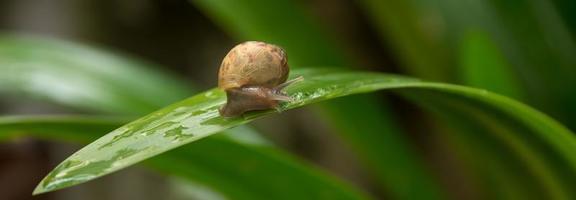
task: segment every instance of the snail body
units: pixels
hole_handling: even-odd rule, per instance
[[[219,109],[221,115],[225,117],[232,117],[241,115],[247,111],[272,109],[278,107],[280,101],[289,101],[291,100],[282,90],[287,86],[301,79],[299,78],[286,82],[289,72],[289,67],[287,63],[287,56],[283,49],[275,45],[254,41],[248,41],[240,44],[231,49],[229,53],[224,58],[220,67],[218,77],[218,87],[222,89],[226,92],[227,98],[226,104]]]

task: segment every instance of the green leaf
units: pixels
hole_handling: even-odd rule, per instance
[[[146,113],[183,98],[194,92],[168,73],[156,70],[157,66],[152,65],[127,57],[122,57],[86,46],[74,44],[59,40],[40,37],[12,35],[0,35],[0,78],[0,93],[6,93],[10,95],[28,95],[66,106],[92,110],[100,112],[110,112],[124,114]],[[242,128],[248,132],[255,132],[246,128]]]
[[[230,199],[304,199],[308,198],[319,199],[368,199],[365,195],[346,184],[282,152],[271,146],[251,143],[242,143],[229,134],[225,134],[220,137],[211,137],[190,146],[183,147],[148,160],[145,164],[160,172],[184,178],[208,186],[224,195]],[[69,141],[86,143],[93,140],[126,122],[126,119],[105,117],[85,116],[19,116],[17,117],[0,117],[0,140],[17,136],[31,136],[60,141]],[[94,170],[99,168],[88,168]],[[213,149],[218,146],[218,150]]]
[[[93,111],[128,114],[139,114],[148,112],[181,99],[193,93],[184,83],[177,80],[165,72],[159,71],[157,66],[133,59],[127,58],[89,47],[58,40],[39,37],[14,35],[0,34],[0,93],[18,94],[23,97],[32,96],[69,106]]]
[[[452,150],[459,154],[461,150],[468,151],[463,153],[470,167],[475,170],[475,176],[479,181],[478,186],[483,187],[482,195],[497,195],[493,198],[526,199],[573,199],[576,194],[570,189],[570,185],[574,185],[576,174],[575,155],[571,153],[576,145],[574,134],[564,127],[550,118],[524,105],[505,97],[478,90],[474,91],[464,87],[453,86],[446,88],[438,84],[436,90],[422,90],[400,91],[406,96],[417,103],[434,111],[438,115],[447,120],[458,131],[446,133],[458,143]],[[438,92],[444,93],[439,96]]]
[[[433,12],[423,8],[425,3],[413,0],[396,1],[394,0],[361,0],[357,2],[380,33],[382,40],[391,43],[396,50],[393,52],[402,62],[402,66],[409,74],[419,77],[437,81],[450,81],[454,80],[452,60],[445,38],[446,34],[440,16]]]
[[[572,187],[576,180],[576,154],[572,154],[576,146],[576,139],[571,132],[550,118],[522,104],[508,98],[482,90],[448,84],[424,82],[406,77],[367,72],[351,72],[322,69],[297,70],[294,75],[303,75],[307,80],[286,90],[295,100],[280,107],[284,110],[292,109],[333,98],[385,89],[392,89],[408,96],[423,104],[433,107],[453,107],[459,117],[481,124],[480,128],[486,128],[484,134],[492,134],[491,140],[502,143],[501,147],[508,151],[499,152],[508,155],[514,159],[501,162],[515,162],[522,166],[530,166],[524,171],[531,176],[525,177],[542,185],[541,191],[551,197],[574,197]],[[267,111],[251,112],[241,117],[225,119],[219,116],[218,109],[225,101],[224,93],[217,89],[213,89],[162,109],[130,123],[98,139],[69,157],[47,176],[38,186],[34,193],[42,193],[85,182],[131,165],[164,152],[232,127],[247,123],[257,118],[275,113],[275,111]],[[486,148],[490,147],[491,143],[479,140],[477,144]],[[356,134],[366,134],[360,131]]]
[[[147,163],[160,170],[200,182],[225,194],[231,199],[284,199],[288,200],[297,199],[370,199],[352,187],[334,178],[330,177],[308,165],[304,165],[292,157],[268,146],[239,145],[233,141],[222,139],[205,139],[191,145],[166,153],[171,156],[158,156]],[[222,147],[215,152],[213,146]]]
[[[88,47],[58,40],[29,36],[1,35],[0,41],[0,91],[28,95],[79,108],[118,113],[141,113],[161,106],[183,97],[192,91],[179,85],[184,85],[166,74],[152,69],[158,67],[128,58],[124,58]],[[246,126],[227,131],[236,140],[208,140],[195,146],[192,150],[183,150],[160,157],[151,161],[151,165],[167,173],[185,177],[195,181],[201,180],[212,187],[221,190],[232,199],[264,199],[281,195],[273,199],[298,199],[303,195],[320,199],[325,198],[363,199],[360,193],[321,173],[277,150],[267,147],[248,145],[246,141],[253,143],[254,139],[241,133],[256,134]],[[0,119],[0,139],[33,134],[38,137],[60,140],[88,142],[121,125],[127,118],[62,116],[58,117],[13,117]],[[234,168],[228,169],[229,163],[212,161],[212,155],[195,152],[217,152],[229,149],[231,151],[217,158],[240,165],[244,163],[253,167],[239,171]],[[234,176],[254,176],[254,170],[260,171],[261,176],[255,176],[253,181],[227,180]],[[247,185],[260,185],[260,188],[241,189]],[[260,190],[274,191],[277,193],[264,195]],[[194,156],[194,162],[187,161],[190,155]],[[212,172],[217,168],[220,172]],[[289,177],[282,176],[290,173]]]
[[[396,124],[392,113],[383,100],[370,95],[363,95],[332,101],[321,105],[321,113],[335,129],[341,138],[350,145],[370,172],[385,190],[390,192],[392,196],[401,199],[440,199],[440,191],[438,182],[424,169],[421,158],[411,148],[401,130]],[[311,13],[307,13],[305,7],[292,0],[191,0],[195,4],[225,30],[239,40],[259,40],[280,45],[287,51],[290,66],[294,67],[305,66],[317,66],[346,67],[355,66],[339,43],[321,23],[313,18]],[[427,55],[433,55],[427,51]]]
[[[0,117],[0,141],[15,137],[28,136],[32,135],[40,138],[49,139],[72,142],[79,142],[88,143],[103,135],[103,134],[120,126],[124,123],[130,120],[126,118],[102,116],[79,116],[75,115],[63,116],[50,116],[6,116]]]
[[[110,112],[124,114],[144,113],[170,103],[193,92],[168,74],[154,69],[159,67],[130,58],[119,56],[89,47],[58,40],[32,36],[0,35],[0,87],[0,92],[11,95],[30,96],[67,106],[101,112]],[[0,138],[22,134],[35,134],[40,137],[62,140],[81,141],[88,142],[87,138],[94,138],[119,126],[116,118],[85,118],[74,116],[74,117],[42,118],[17,117],[3,118],[4,122],[0,127],[0,131],[15,130],[20,131],[13,134],[0,134]],[[300,182],[309,181],[314,182],[316,177],[305,177],[311,173],[316,174],[293,159],[283,158],[284,154],[278,150],[269,150],[273,153],[265,152],[240,144],[241,141],[254,141],[253,137],[244,137],[246,132],[255,135],[254,131],[246,127],[240,127],[227,131],[237,140],[225,142],[206,142],[199,152],[213,152],[231,148],[243,148],[242,153],[230,154],[231,158],[224,159],[241,163],[242,159],[259,155],[275,157],[258,163],[259,170],[294,172],[292,180]],[[274,180],[262,179],[267,183],[261,184],[274,188],[291,188],[284,191],[314,196],[335,195],[355,200],[359,196],[345,191],[350,189],[333,186],[338,184],[319,178],[321,183],[306,185],[310,188],[300,189],[284,184],[290,181],[270,183],[281,179],[274,174],[262,174]],[[234,185],[218,178],[223,174],[195,171],[197,175],[191,178],[195,180],[199,177],[224,183],[212,187],[227,190],[225,185]],[[171,162],[156,162],[154,166],[168,170],[173,169],[172,165],[177,165],[185,161],[180,161],[175,164]],[[206,166],[199,162],[194,168],[224,168],[216,163]],[[229,196],[239,199],[243,195],[237,189],[229,191]],[[196,160],[206,160],[209,154],[196,155]],[[177,175],[188,176],[192,172],[175,171]],[[264,198],[253,194],[244,199]],[[183,164],[184,168],[191,165]],[[291,198],[296,195],[286,195]],[[286,163],[281,165],[275,162]],[[299,169],[290,169],[295,166]]]
[[[349,58],[336,45],[335,40],[312,19],[308,13],[304,12],[303,7],[289,0],[268,1],[262,0],[193,0],[190,2],[196,5],[230,34],[241,40],[257,40],[269,42],[279,45],[288,52],[289,62],[292,66],[333,66],[344,67],[350,64]]]
[[[403,54],[409,50],[419,53],[406,58],[414,64],[408,66],[413,74],[423,78],[436,72],[444,72],[450,78],[442,81],[465,80],[466,77],[457,77],[461,66],[456,66],[462,59],[452,52],[458,52],[462,40],[468,36],[470,30],[481,31],[487,34],[497,45],[505,60],[510,69],[502,68],[500,74],[511,72],[517,77],[507,80],[505,84],[517,85],[526,98],[522,100],[552,116],[575,131],[576,127],[573,119],[576,113],[576,91],[567,89],[565,85],[576,85],[575,70],[576,62],[576,40],[564,22],[572,20],[561,18],[558,9],[565,10],[570,4],[557,0],[559,8],[555,8],[554,1],[526,0],[496,1],[492,0],[466,1],[440,0],[431,2],[418,0],[395,1],[364,0],[366,9],[373,17],[384,34],[385,40],[401,45],[398,50]],[[495,67],[485,66],[484,74],[492,74]],[[444,68],[438,67],[437,63],[445,64],[448,70],[436,71]],[[438,43],[442,45],[431,46],[429,40]],[[443,57],[436,52],[448,53]]]
[[[576,124],[573,120],[576,116],[576,105],[572,102],[576,101],[576,90],[567,89],[566,85],[576,85],[575,73],[576,59],[576,40],[565,25],[565,21],[560,18],[559,14],[552,1],[524,0],[514,0],[511,4],[500,1],[487,1],[488,6],[493,7],[495,28],[498,32],[505,50],[509,59],[515,66],[525,88],[528,102],[566,124],[572,130],[576,130]]]
[[[522,99],[520,86],[518,85],[519,81],[512,71],[512,68],[502,54],[497,46],[486,33],[479,31],[471,31],[466,34],[462,42],[461,49],[461,54],[460,58],[461,62],[461,76],[465,84],[471,86],[485,89],[518,99]]]

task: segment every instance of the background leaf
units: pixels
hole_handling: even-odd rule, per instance
[[[0,38],[0,86],[0,92],[15,94],[22,96],[33,96],[80,109],[102,112],[129,114],[139,114],[148,112],[178,100],[192,94],[192,90],[174,76],[162,71],[156,65],[128,58],[89,47],[58,40],[39,37],[2,34]]]
[[[576,107],[573,103],[576,99],[576,92],[565,85],[574,85],[576,60],[573,56],[576,52],[576,40],[568,25],[573,24],[574,20],[568,17],[562,18],[561,15],[570,16],[565,11],[575,4],[562,1],[517,0],[507,1],[481,0],[468,1],[436,0],[429,1],[413,0],[399,2],[393,1],[363,0],[361,4],[368,13],[375,25],[380,30],[383,40],[393,43],[398,51],[409,64],[403,66],[409,74],[424,78],[441,77],[441,81],[463,84],[469,84],[470,77],[466,75],[471,66],[461,61],[471,58],[472,54],[462,54],[462,41],[470,40],[470,31],[481,33],[493,41],[492,51],[475,52],[475,56],[486,56],[486,52],[501,52],[501,57],[484,57],[483,60],[497,65],[485,65],[475,73],[478,82],[481,77],[483,85],[475,85],[473,86],[502,92],[507,92],[516,97],[526,97],[520,100],[533,106],[556,118],[573,130],[575,126],[573,119],[576,112]],[[517,87],[519,92],[509,91],[510,87]],[[493,77],[488,74],[500,74]],[[501,82],[506,85],[496,85]]]
[[[340,181],[268,145],[246,143],[238,140],[230,134],[225,134],[218,137],[213,137],[190,146],[177,149],[149,160],[145,164],[162,173],[180,177],[208,186],[231,199],[300,199],[304,198],[325,199],[369,199],[365,195]],[[0,139],[5,139],[13,137],[30,136],[60,141],[89,143],[103,134],[125,123],[127,119],[87,116],[19,116],[17,117],[0,117]],[[219,147],[216,152],[213,147]],[[206,156],[209,151],[211,156]]]
[[[562,199],[571,199],[575,195],[568,185],[574,185],[574,156],[571,152],[575,144],[574,135],[561,125],[547,117],[535,111],[502,96],[486,94],[482,91],[473,91],[460,87],[445,88],[437,85],[437,88],[427,88],[432,90],[424,90],[402,91],[411,99],[423,106],[431,109],[440,116],[448,120],[457,132],[450,135],[461,149],[469,152],[463,153],[471,167],[477,171],[476,175],[483,187],[483,194],[491,194],[501,198],[518,198],[539,199],[543,198]],[[438,92],[445,94],[438,96]],[[493,194],[499,192],[507,194]]]
[[[441,17],[437,13],[431,12],[425,7],[426,3],[416,0],[401,1],[387,0],[362,0],[357,2],[367,15],[379,32],[382,40],[391,43],[395,49],[394,53],[398,57],[402,63],[401,67],[409,74],[422,78],[438,81],[454,81],[454,76],[453,59],[452,61],[450,49],[446,47],[446,40]]]
[[[494,92],[518,99],[524,99],[521,94],[521,90],[517,79],[507,61],[494,43],[487,34],[479,31],[471,31],[463,37],[461,48],[461,75],[463,82],[470,86],[483,88]]]

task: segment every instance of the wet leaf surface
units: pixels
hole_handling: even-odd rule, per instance
[[[257,118],[277,113],[273,110],[251,112],[237,118],[221,118],[218,113],[218,108],[226,102],[223,92],[217,89],[213,89],[162,109],[130,123],[100,138],[72,155],[46,177],[37,188],[35,193],[42,193],[81,183],[126,167],[169,150],[236,126],[247,123]],[[295,70],[295,76],[300,75],[306,77],[304,81],[287,89],[287,93],[294,98],[293,102],[282,104],[282,110],[287,110],[333,98],[384,89],[398,89],[399,92],[418,97],[442,97],[443,101],[455,101],[468,106],[485,108],[477,112],[485,112],[493,119],[503,118],[502,125],[510,129],[508,133],[532,142],[538,140],[541,144],[521,148],[547,149],[548,155],[560,158],[553,164],[562,164],[574,174],[576,170],[576,159],[569,149],[576,149],[576,143],[573,135],[565,128],[544,115],[524,105],[504,97],[487,91],[460,86],[437,83],[429,83],[400,76],[366,72],[357,72],[323,69]],[[552,176],[552,180],[571,182],[567,177],[561,177],[553,171],[560,166],[551,164],[544,167],[548,173],[543,176]],[[507,140],[512,144],[522,140]],[[509,145],[511,149],[519,145]],[[523,156],[523,154],[513,154],[513,156]],[[525,160],[529,165],[533,160]],[[536,177],[542,173],[533,173]],[[566,192],[561,187],[560,192]],[[465,113],[473,117],[472,113]],[[435,106],[431,100],[430,105]]]

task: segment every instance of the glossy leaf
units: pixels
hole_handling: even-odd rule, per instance
[[[159,67],[130,58],[123,57],[93,48],[64,41],[34,36],[0,35],[0,92],[11,95],[29,96],[71,107],[100,112],[110,112],[122,114],[135,114],[144,113],[170,103],[193,92],[169,74],[153,69]],[[99,119],[76,117],[38,118],[3,118],[5,123],[0,130],[19,130],[21,134],[36,134],[40,137],[63,140],[86,141],[86,135],[90,138],[115,128],[117,119]],[[239,127],[228,131],[235,140],[226,142],[207,142],[200,150],[204,152],[214,152],[229,148],[244,148],[243,154],[234,154],[226,160],[233,162],[256,156],[262,151],[239,143],[263,143],[253,130],[247,127]],[[328,196],[336,194],[340,196],[352,198],[353,194],[339,193],[347,189],[332,188],[335,192],[323,192],[329,190],[316,185],[330,186],[334,183],[311,184],[310,187],[295,193],[316,196],[320,192]],[[274,171],[278,168],[290,168],[285,166],[278,166],[272,161],[262,164],[258,170]],[[191,178],[201,177],[207,180],[218,180],[220,174],[195,172],[201,174]],[[224,168],[214,163],[208,167],[199,162],[194,168]],[[289,166],[299,166],[295,160],[279,158]],[[163,162],[156,162],[155,166],[159,168],[173,169],[174,167],[162,166]],[[266,184],[273,188],[289,187],[279,182],[278,185]],[[301,166],[302,170],[295,170],[295,173],[308,173],[309,170]],[[240,198],[243,194],[237,194],[238,190],[232,190],[234,198]],[[305,178],[294,173],[295,181],[301,181]],[[210,154],[201,154],[196,156],[197,161]],[[267,174],[266,177],[280,179],[272,174]],[[219,188],[230,184],[213,186]],[[279,154],[279,150],[270,150]],[[185,172],[185,176],[193,172]],[[252,151],[257,155],[250,155]],[[176,174],[183,173],[177,170]],[[266,156],[274,156],[274,153]],[[168,161],[166,165],[172,165]],[[289,169],[280,171],[292,171]]]
[[[522,104],[505,97],[482,90],[448,84],[430,83],[399,76],[365,72],[351,72],[316,69],[295,71],[295,75],[303,75],[307,80],[286,90],[295,101],[281,105],[283,110],[291,109],[333,98],[385,89],[393,89],[425,105],[432,107],[453,107],[454,115],[482,125],[486,131],[481,133],[491,135],[488,140],[502,143],[499,147],[509,150],[500,152],[514,159],[500,161],[504,163],[512,162],[522,166],[531,166],[524,171],[530,176],[524,177],[542,184],[542,192],[549,197],[574,197],[570,186],[574,185],[576,173],[576,155],[572,153],[576,146],[576,139],[573,134],[561,125],[544,115]],[[41,193],[84,182],[126,167],[174,148],[241,124],[247,123],[257,118],[275,113],[275,111],[252,112],[240,117],[227,119],[220,117],[217,110],[224,102],[225,98],[222,91],[213,89],[167,107],[128,124],[100,138],[74,154],[62,163],[41,182],[35,192]],[[479,141],[476,145],[489,148],[491,143]]]
[[[421,159],[411,147],[401,130],[396,124],[393,114],[388,107],[385,101],[371,95],[363,95],[328,102],[321,105],[319,111],[329,124],[337,130],[337,134],[352,147],[370,173],[384,190],[390,192],[391,196],[401,199],[441,199],[438,181],[434,179],[424,167]],[[338,42],[329,31],[305,9],[304,5],[292,0],[191,0],[197,6],[226,31],[239,40],[259,40],[281,45],[287,52],[290,66],[296,68],[303,66],[328,66],[338,68],[356,66]],[[432,71],[439,70],[434,68],[428,68]]]
[[[365,195],[340,181],[286,154],[269,145],[242,142],[235,136],[238,131],[233,134],[226,134],[206,139],[191,146],[186,146],[148,160],[145,164],[160,172],[187,179],[205,185],[231,199],[304,199],[308,198],[321,199],[368,199]],[[88,116],[16,116],[14,117],[0,117],[0,140],[12,137],[31,136],[60,141],[67,141],[87,143],[126,122],[126,119]],[[213,147],[219,147],[216,152]]]
[[[21,96],[32,96],[85,110],[114,113],[131,114],[139,114],[151,111],[192,94],[191,90],[182,82],[178,81],[166,73],[159,71],[157,66],[85,46],[54,39],[30,36],[14,35],[0,35],[0,92],[5,93],[17,94]]]
[[[193,91],[171,74],[153,69],[158,67],[132,58],[120,56],[86,46],[75,44],[60,40],[36,36],[6,35],[0,35],[0,79],[0,93],[10,95],[30,96],[69,107],[92,110],[96,112],[111,112],[125,115],[142,114],[161,107],[191,94]],[[245,127],[239,132],[233,135],[242,135],[240,132],[249,132],[255,135],[255,130]]]

